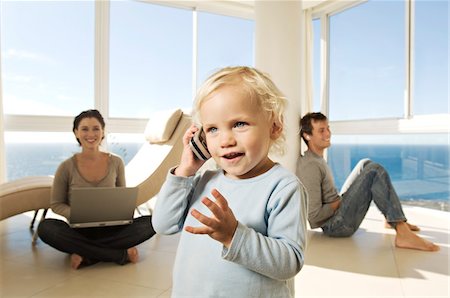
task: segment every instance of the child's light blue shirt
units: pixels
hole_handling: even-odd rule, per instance
[[[190,177],[179,177],[169,173],[166,181],[159,194],[153,215],[153,225],[158,234],[173,234],[181,231],[181,235],[174,267],[172,295],[178,297],[294,297],[294,277],[304,265],[304,254],[306,246],[307,195],[305,189],[296,176],[277,163],[273,168],[261,175],[253,178],[237,180],[226,177],[222,170],[210,171]],[[183,230],[184,226],[199,226],[203,225],[190,215],[190,210],[194,208],[211,217],[211,211],[201,203],[201,198],[206,196],[214,201],[211,192],[213,188],[217,189],[225,198],[239,223],[229,249],[207,235],[194,235]]]

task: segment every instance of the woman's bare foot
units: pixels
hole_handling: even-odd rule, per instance
[[[420,228],[418,226],[411,224],[410,224],[406,222],[406,223],[411,231],[420,231]],[[385,228],[389,228],[391,229],[393,228],[386,220],[385,222]]]
[[[132,248],[127,249],[128,259],[131,263],[136,263],[138,262],[139,256],[138,251],[136,247],[132,247]]]
[[[80,266],[84,258],[79,255],[74,253],[74,254],[71,255],[71,265],[72,269],[77,270]]]
[[[396,229],[397,233],[396,237],[395,242],[396,247],[403,248],[413,249],[427,251],[436,251],[440,250],[440,247],[433,243],[420,237],[412,232],[411,231],[406,223],[398,223]]]

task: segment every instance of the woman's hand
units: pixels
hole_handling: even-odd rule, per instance
[[[199,129],[193,123],[190,128],[186,132],[183,137],[183,146],[184,146],[181,158],[180,164],[175,170],[175,175],[180,176],[188,177],[194,175],[197,171],[204,163],[206,161],[199,160],[194,154],[190,147],[189,143],[191,139],[194,135]]]
[[[185,231],[195,234],[207,234],[212,238],[222,243],[225,247],[229,248],[231,244],[238,223],[232,211],[228,206],[227,200],[214,188],[211,193],[216,200],[215,203],[206,197],[202,199],[202,203],[210,209],[213,214],[213,217],[207,217],[194,208],[190,214],[205,226],[195,227],[189,226],[185,227]]]

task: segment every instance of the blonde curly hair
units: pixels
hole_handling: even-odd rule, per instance
[[[274,121],[281,131],[280,136],[272,142],[270,152],[280,154],[284,153],[285,132],[284,131],[284,119],[283,115],[286,104],[286,99],[282,93],[273,82],[268,75],[254,68],[245,66],[238,66],[234,67],[225,67],[214,73],[208,78],[198,90],[194,103],[193,110],[193,117],[194,121],[198,126],[202,123],[199,112],[203,103],[210,98],[211,94],[222,87],[233,85],[233,86],[240,85],[247,94],[249,100],[255,100],[257,104],[262,110],[267,112],[268,120]]]

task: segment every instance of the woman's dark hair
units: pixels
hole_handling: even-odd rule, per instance
[[[103,131],[105,128],[105,122],[103,117],[98,110],[94,109],[90,109],[82,112],[74,118],[73,125],[73,131],[75,134],[75,130],[79,128],[78,127],[81,121],[85,118],[96,118],[99,122],[101,124]],[[81,143],[77,137],[77,141],[81,146]],[[102,140],[104,137],[103,135]]]
[[[312,135],[312,131],[313,129],[312,125],[312,121],[326,121],[327,117],[323,114],[319,112],[311,112],[313,113],[308,113],[301,118],[300,123],[300,136],[301,136],[307,145],[308,143],[303,134]]]

